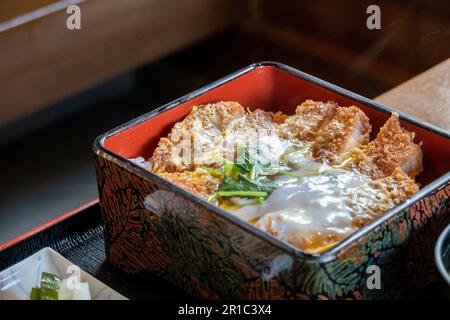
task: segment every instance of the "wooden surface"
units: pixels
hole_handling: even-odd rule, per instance
[[[36,5],[32,6],[29,12],[22,5],[10,6],[12,13],[4,13],[6,5],[1,6],[3,12],[0,17],[8,20],[0,20],[0,61],[0,126],[89,88],[109,79],[171,53],[202,39],[233,24],[246,11],[239,9],[241,5],[239,1],[231,0],[85,0],[61,0],[57,1],[39,0],[45,6],[35,10]],[[66,6],[71,3],[79,3],[81,10],[81,30],[67,30],[66,25]],[[5,0],[8,4],[13,0]]]
[[[421,74],[385,93],[377,97],[375,100],[408,114],[412,115],[420,119],[433,124],[450,132],[450,58]]]

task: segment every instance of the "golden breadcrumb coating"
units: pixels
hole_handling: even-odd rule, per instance
[[[358,166],[360,171],[372,177],[377,178],[391,175],[398,166],[406,173],[413,178],[419,174],[423,169],[422,159],[423,155],[419,144],[414,143],[414,133],[406,130],[402,128],[397,114],[394,113],[383,126],[375,139],[369,143],[363,151],[363,159]]]
[[[331,121],[319,131],[315,140],[314,153],[317,158],[332,164],[339,164],[347,158],[351,156],[352,150],[368,143],[371,130],[371,126],[368,118],[363,111],[355,106],[350,107],[339,107]]]
[[[295,115],[286,118],[286,119],[279,127],[280,134],[283,138],[292,140],[293,139],[297,139],[303,141],[314,141],[320,129],[329,122],[334,115],[338,105],[333,102],[326,102],[326,103],[319,101],[307,100],[297,107]]]
[[[369,188],[365,188],[359,192],[355,192],[350,201],[355,209],[361,213],[355,217],[355,226],[360,227],[370,222],[372,219],[377,217],[401,203],[414,194],[419,190],[419,185],[398,166],[391,174],[391,175],[371,181]]]
[[[245,110],[238,102],[219,102],[205,105],[194,106],[191,112],[181,121],[175,124],[167,138],[161,138],[157,148],[156,148],[152,157],[152,165],[151,170],[155,172],[178,172],[186,170],[193,170],[199,165],[207,165],[214,166],[221,165],[221,161],[213,156],[208,157],[208,153],[217,148],[217,146],[223,144],[223,131],[232,128],[236,122],[241,122],[245,115]],[[195,163],[197,153],[206,156],[200,163]]]
[[[261,110],[247,111],[237,102],[223,102],[195,106],[186,118],[175,124],[167,138],[162,138],[153,154],[151,170],[155,172],[172,172],[193,171],[199,167],[204,166],[219,168],[224,164],[220,158],[235,159],[235,145],[251,145],[276,158],[284,150],[284,146],[277,133],[277,123],[283,121],[286,116],[279,112],[275,113]]]
[[[217,192],[220,183],[220,179],[212,176],[208,173],[187,171],[182,172],[161,172],[157,174],[175,184],[184,188],[202,198],[207,200]]]

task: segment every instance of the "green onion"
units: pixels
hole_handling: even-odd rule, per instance
[[[254,180],[256,177],[256,167],[255,165],[251,165],[250,170],[248,174],[249,179]]]
[[[258,197],[256,202],[258,202],[256,203],[261,205],[264,204],[265,198],[263,197]]]
[[[278,173],[287,175],[293,177],[297,178],[298,179],[302,178],[302,177],[289,171],[285,170],[279,170]]]
[[[238,146],[237,158],[235,162],[231,161],[219,156],[216,157],[224,163],[223,178],[219,186],[219,188],[215,198],[211,198],[210,200],[226,197],[257,198],[255,200],[255,204],[262,204],[268,196],[276,187],[276,183],[266,177],[270,168],[269,166],[262,163],[259,153],[255,150],[247,148],[244,146]],[[236,206],[232,206],[230,209],[239,208]]]
[[[235,191],[219,191],[217,192],[217,196],[222,197],[247,197],[251,198],[255,197],[259,198],[260,197],[266,197],[268,196],[268,192],[262,191],[247,191],[237,190]]]
[[[231,161],[227,159],[220,156],[217,156],[217,158],[223,162],[224,166],[223,175],[232,177],[233,178],[237,178],[239,174],[240,172],[241,174],[241,168]]]
[[[207,200],[208,203],[214,203],[215,199],[216,201],[217,195],[217,194],[210,196]]]
[[[221,176],[224,175],[224,171],[218,170],[204,166],[202,166],[201,169],[202,169],[210,174],[215,177]]]
[[[313,143],[309,142],[311,143],[307,143],[300,148],[295,150],[291,150],[286,152],[282,155],[282,158],[286,161],[290,160],[289,159],[289,158],[294,157],[301,155],[305,155],[311,148],[313,144]]]

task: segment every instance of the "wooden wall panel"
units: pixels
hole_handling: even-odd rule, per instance
[[[271,0],[259,0],[259,23],[265,24],[267,29],[279,30],[283,29],[294,37],[303,38],[307,37],[315,39],[308,50],[327,57],[327,53],[319,52],[318,48],[314,47],[314,42],[329,43],[331,48],[338,47],[352,54],[356,65],[361,64],[361,71],[372,73],[371,67],[364,71],[365,64],[384,65],[395,74],[404,74],[404,78],[392,77],[392,81],[386,83],[393,85],[406,80],[410,77],[442,61],[450,56],[450,8],[448,1],[440,0],[429,1],[421,0],[410,1],[402,0],[381,0],[375,2],[381,9],[381,30],[367,30],[366,25],[366,7],[374,2],[369,0],[362,0],[358,1],[350,0],[331,1],[325,0],[309,1]],[[374,74],[375,78],[384,79]]]
[[[239,1],[227,0],[86,0],[80,4],[82,25],[82,30],[68,30],[65,22],[67,15],[64,9],[0,33],[0,126],[57,101],[79,92],[108,79],[180,49],[223,29],[235,23],[244,12]]]

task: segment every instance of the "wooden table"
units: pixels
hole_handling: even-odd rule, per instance
[[[408,81],[377,97],[375,100],[398,110],[435,125],[444,129],[450,132],[450,58]]]

